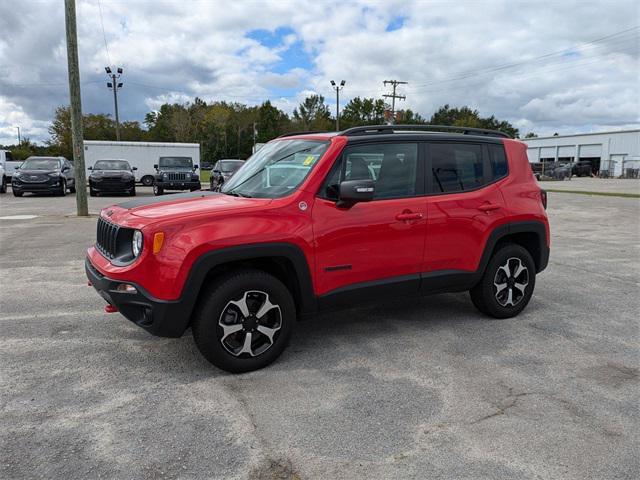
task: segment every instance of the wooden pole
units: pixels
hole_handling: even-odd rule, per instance
[[[75,0],[65,0],[65,15],[69,84],[71,111],[71,119],[75,180],[77,216],[88,216],[88,210],[86,188],[86,177],[84,157],[82,113],[79,71]]]

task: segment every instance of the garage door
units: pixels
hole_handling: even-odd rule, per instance
[[[555,158],[556,151],[555,147],[543,147],[542,149],[541,147],[541,152],[540,157],[543,159]]]
[[[539,160],[538,154],[540,149],[536,148],[528,148],[527,151],[529,162],[538,162]]]
[[[580,145],[580,157],[582,158],[601,157],[602,153],[602,144],[593,144],[591,145]]]
[[[574,157],[575,155],[575,149],[576,151],[575,145],[570,145],[572,146],[560,146],[559,149],[558,157]]]

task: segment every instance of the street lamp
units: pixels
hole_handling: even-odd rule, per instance
[[[123,83],[116,80],[119,79],[123,72],[123,70],[120,66],[116,69],[116,73],[113,73],[110,67],[108,66],[104,68],[107,75],[111,81],[107,83],[107,87],[113,90],[114,98],[115,113],[116,129],[116,137],[117,141],[120,141],[119,118],[118,107],[117,90],[123,87]]]
[[[342,80],[338,86],[335,81],[331,80],[330,82],[332,86],[332,87],[336,92],[336,131],[339,131],[339,93],[342,88],[344,88],[345,82],[346,84],[345,80]]]

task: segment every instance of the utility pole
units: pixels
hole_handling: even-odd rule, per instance
[[[83,141],[83,131],[80,84],[77,37],[75,0],[65,0],[65,17],[69,84],[71,111],[71,121],[76,193],[77,216],[88,216],[88,212]]]
[[[257,133],[258,135],[257,128],[257,122],[253,122],[253,142],[252,155],[255,151],[255,149],[257,138]]]
[[[21,140],[20,127],[18,126],[16,126],[18,134],[18,146],[22,145],[21,144]]]
[[[383,82],[385,86],[388,84],[392,85],[392,94],[384,94],[383,97],[392,99],[391,118],[391,124],[395,124],[395,100],[397,99],[402,100],[406,100],[406,96],[402,95],[397,95],[396,90],[397,86],[403,84],[408,84],[408,82],[404,81],[390,80],[386,80]]]
[[[336,93],[336,131],[340,131],[339,124],[339,94],[341,89],[344,88],[345,82],[346,84],[345,80],[342,80],[338,86],[335,81],[331,80],[331,84]]]
[[[119,116],[118,107],[117,90],[123,87],[123,83],[118,81],[123,72],[123,68],[117,66],[116,73],[113,73],[110,67],[105,67],[106,74],[112,80],[107,83],[107,87],[113,90],[115,111],[116,131],[116,137],[117,141],[120,141],[120,133]]]

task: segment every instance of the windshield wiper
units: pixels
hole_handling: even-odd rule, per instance
[[[220,192],[231,196],[238,197],[249,198],[253,198],[252,196],[244,193],[237,192],[233,190],[225,192]]]

